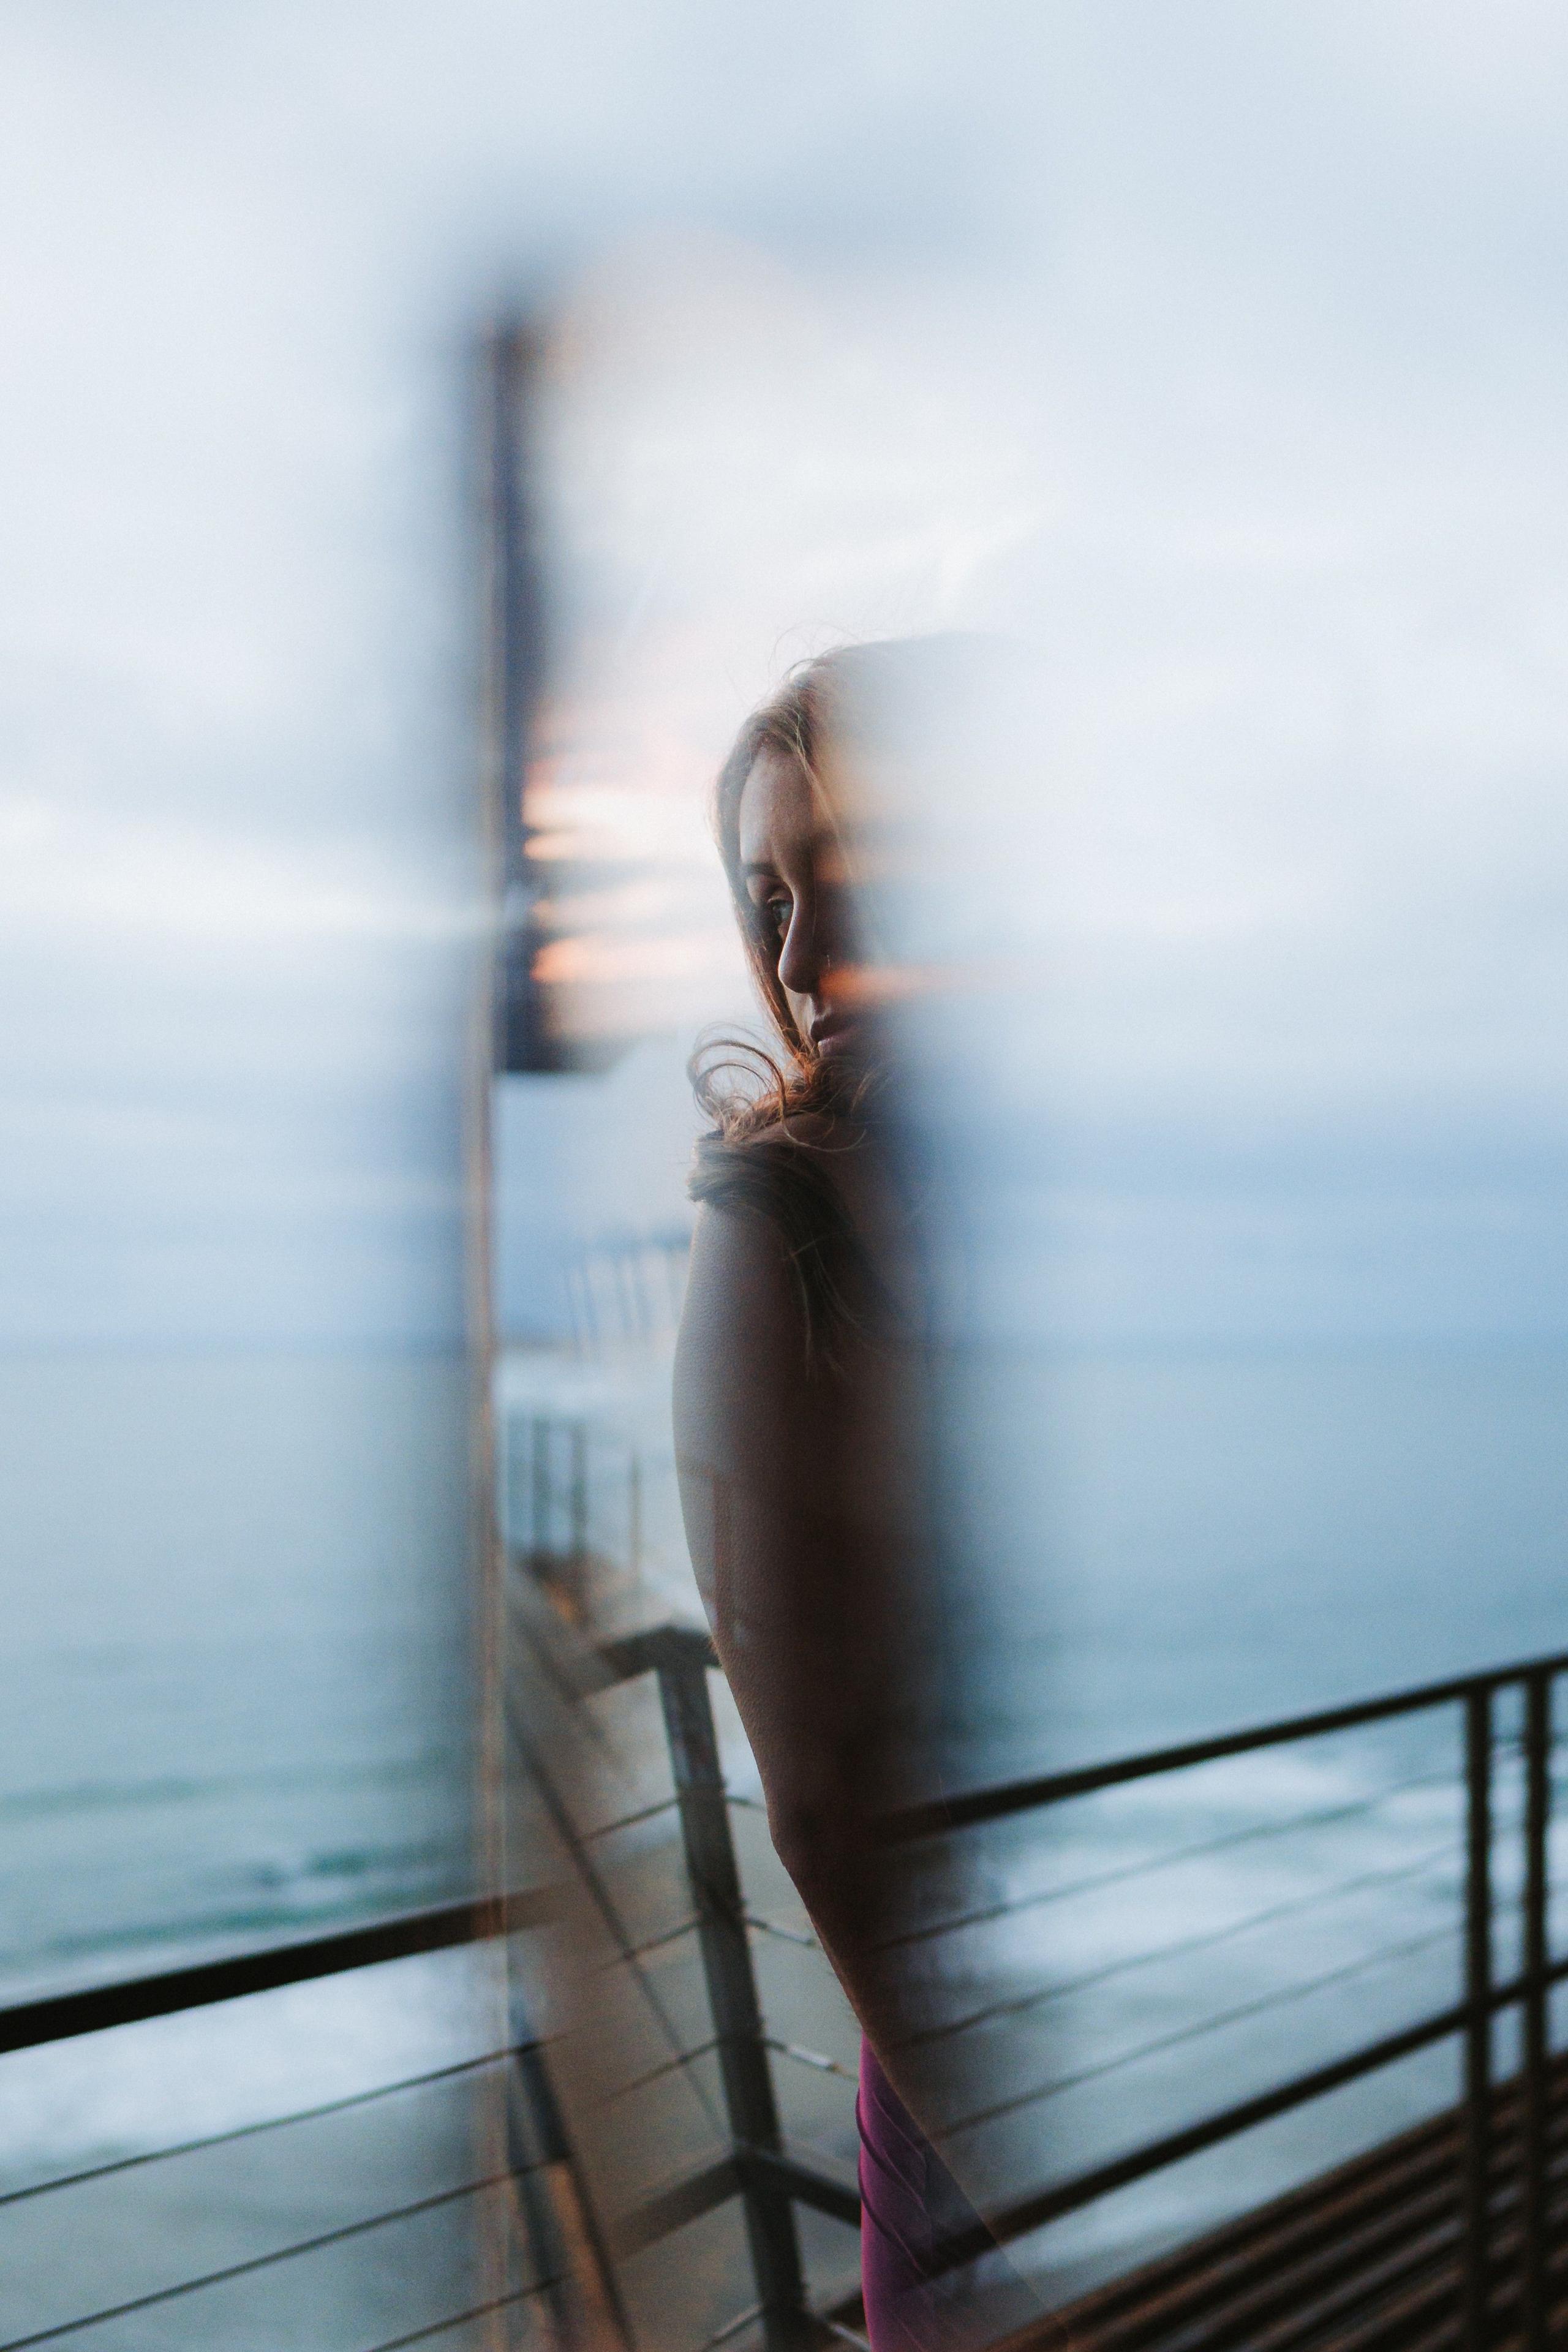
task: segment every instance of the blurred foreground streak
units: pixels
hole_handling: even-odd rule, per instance
[[[651,1231],[583,1231],[544,1275],[568,1307],[570,1329],[503,1352],[498,1385],[504,1883],[544,1883],[563,1891],[560,1923],[518,1953],[513,2025],[519,2041],[542,2053],[514,2153],[525,2168],[555,2152],[563,2199],[546,2214],[525,2195],[519,2209],[535,2268],[572,2282],[556,2316],[589,2332],[684,2349],[752,2335],[774,2348],[858,2330],[858,2026],[811,1924],[770,1844],[755,1766],[710,1646],[680,1526],[668,1417],[669,1361],[684,1281],[689,1212]],[[506,906],[495,1033],[498,1082],[516,1118],[541,1105],[540,1087],[597,1119],[598,1149],[634,1160],[644,1139],[581,1089],[606,1087],[639,1034],[680,1025],[677,980],[704,942],[684,938],[626,804],[572,734],[583,656],[557,610],[533,406],[552,368],[548,340],[531,328],[504,326],[489,348],[489,762]],[[868,1572],[857,1657],[831,1661],[848,1686],[874,1691],[855,1794],[868,1814],[932,1786],[930,1725],[940,1718],[931,1606],[935,1522],[925,1502],[924,1333],[914,1332],[868,1418],[901,1416],[882,1474],[904,1462],[897,1517],[916,1537],[897,1589]],[[890,2000],[926,2031],[941,2021],[943,1973],[909,1930],[953,1900],[952,1861],[924,1846],[868,1857],[866,1908],[879,1906]],[[844,817],[889,935],[911,904],[899,797],[866,734]],[[895,1154],[902,1139],[889,1089],[879,1140]],[[884,955],[882,995],[909,993]],[[905,736],[932,713],[902,711]]]
[[[713,1660],[680,1534],[668,1423],[668,1363],[684,1283],[689,1217],[654,1234],[591,1235],[553,1266],[570,1332],[503,1359],[497,1409],[502,1559],[503,1877],[519,1869],[562,1890],[563,1913],[550,1934],[514,1945],[513,2032],[539,2058],[513,2117],[511,2158],[537,2189],[517,2203],[523,2264],[560,2283],[514,2324],[565,2341],[695,2347],[758,2328],[770,2345],[806,2341],[808,2302],[852,2304],[858,2274],[853,2029],[804,1915],[769,1846],[753,1769]],[[489,755],[506,900],[495,1039],[502,1085],[610,1069],[640,1031],[665,1023],[679,938],[643,936],[648,863],[569,740],[546,668],[547,613],[532,404],[548,352],[535,330],[505,325],[489,345]],[[819,2018],[825,1984],[838,2035],[831,2052],[792,2041],[778,2028],[793,2011]],[[636,1150],[637,1138],[605,1128],[611,1151]],[[507,2246],[496,2268],[512,2275],[520,2251]]]

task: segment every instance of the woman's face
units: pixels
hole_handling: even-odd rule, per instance
[[[825,1060],[852,1057],[860,1038],[848,934],[848,895],[839,848],[823,821],[810,785],[795,763],[773,751],[764,751],[752,766],[742,791],[739,812],[739,850],[743,886],[772,947],[777,975],[797,1028]]]

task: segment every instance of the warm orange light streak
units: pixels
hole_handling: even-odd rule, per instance
[[[535,978],[545,985],[596,985],[689,979],[727,972],[736,960],[731,936],[716,929],[707,933],[673,937],[611,938],[602,934],[577,935],[547,943],[538,950],[533,966]]]

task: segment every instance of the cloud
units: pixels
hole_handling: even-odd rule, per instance
[[[213,10],[190,0],[36,0],[6,12],[0,89],[1,450],[8,560],[0,587],[0,902],[13,942],[0,1057],[34,1126],[37,1181],[107,1221],[154,1213],[167,1175],[152,1143],[100,1159],[96,1213],[81,1188],[83,1113],[139,1099],[155,1135],[221,1117],[280,1169],[354,1154],[386,1198],[461,1159],[453,1077],[468,1050],[477,842],[466,358],[475,320],[503,289],[556,289],[566,324],[545,444],[565,682],[583,718],[581,783],[640,795],[693,936],[724,919],[692,814],[733,721],[787,661],[841,636],[976,625],[1032,641],[1049,678],[1046,732],[976,819],[970,879],[1006,949],[1038,956],[1042,989],[996,1003],[974,1064],[998,1104],[1166,1134],[1171,1104],[1218,1139],[1296,1110],[1355,1139],[1368,1198],[1396,1181],[1362,1115],[1371,1099],[1441,1105],[1452,1131],[1502,1118],[1522,1184],[1555,1147],[1567,709],[1563,554],[1561,26],[1543,7],[1406,9],[1070,6],[589,5],[545,19],[491,0]],[[297,1296],[340,1245],[327,1186],[316,1240],[296,1231]],[[232,1326],[272,1311],[237,1244]],[[399,1244],[411,1268],[431,1244],[422,1207]],[[735,966],[715,951],[701,984],[727,1003]],[[232,1232],[252,1212],[236,1166]]]

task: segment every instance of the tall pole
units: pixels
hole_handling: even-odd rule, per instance
[[[525,792],[545,670],[546,607],[539,557],[529,434],[540,362],[540,338],[527,324],[507,320],[493,329],[487,346],[489,602],[489,751],[502,884],[502,929],[496,996],[496,1066],[502,1073],[547,1072],[562,1066],[533,972],[538,943],[535,908],[541,891],[530,866]]]

